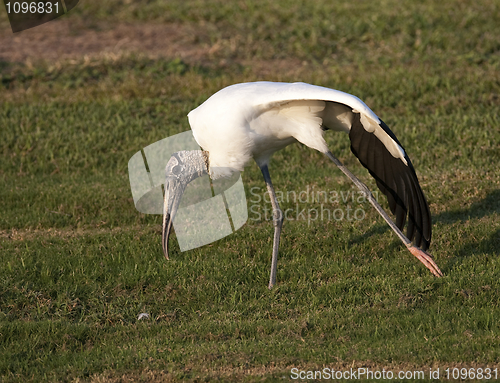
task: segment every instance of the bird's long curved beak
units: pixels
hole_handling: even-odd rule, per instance
[[[176,214],[183,194],[185,189],[186,185],[174,178],[167,178],[165,185],[164,208],[163,224],[162,233],[162,245],[164,254],[167,260],[169,259],[168,252],[168,242],[171,230],[173,220]]]

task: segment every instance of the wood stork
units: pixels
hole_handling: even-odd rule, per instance
[[[196,141],[204,151],[183,151],[173,154],[166,167],[162,245],[164,253],[168,260],[168,242],[172,223],[186,185],[197,177],[209,173],[212,179],[230,176],[233,171],[241,171],[253,158],[261,169],[270,196],[273,209],[274,237],[269,288],[273,287],[276,281],[278,250],[283,218],[273,186],[268,168],[273,153],[293,143],[299,142],[326,155],[342,170],[367,197],[370,202],[412,253],[418,259],[437,277],[443,275],[427,251],[431,240],[431,217],[429,208],[408,155],[394,134],[387,126],[368,106],[355,96],[340,91],[303,83],[254,82],[238,84],[226,87],[213,95],[200,106],[190,112],[188,118]],[[324,131],[329,129],[349,133],[352,152],[375,179],[378,187],[386,195],[391,211],[396,215],[396,224],[391,220],[365,185],[346,168],[329,150],[323,137]],[[408,217],[407,237],[401,232]]]

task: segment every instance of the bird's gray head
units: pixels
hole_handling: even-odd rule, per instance
[[[168,241],[171,229],[172,223],[180,203],[183,194],[187,185],[195,179],[208,173],[208,153],[200,150],[194,151],[182,151],[173,154],[166,166],[165,171],[166,178],[165,183],[164,210],[162,237],[162,244],[165,257],[168,259]]]

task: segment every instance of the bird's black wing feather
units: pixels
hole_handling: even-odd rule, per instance
[[[431,217],[428,205],[418,181],[416,173],[410,160],[405,153],[405,158],[407,165],[400,159],[392,156],[383,143],[374,134],[367,131],[362,125],[359,113],[355,113],[349,135],[351,142],[351,150],[361,163],[375,179],[378,187],[387,198],[392,213],[396,215],[396,225],[402,230],[408,217],[407,237],[424,251],[428,249],[431,239]],[[402,147],[393,132],[381,121],[380,126],[398,145]]]

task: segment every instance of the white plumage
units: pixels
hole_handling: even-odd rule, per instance
[[[271,154],[296,141],[325,154],[328,150],[323,134],[322,126],[324,120],[324,125],[333,130],[349,132],[352,123],[353,113],[361,113],[364,125],[378,136],[382,136],[386,133],[379,127],[380,119],[357,97],[340,91],[303,83],[288,83],[256,82],[238,84],[227,87],[216,93],[201,105],[188,114],[189,122],[195,139],[202,148],[210,153],[210,163],[211,167],[232,168],[241,172],[253,157],[259,165],[268,164]],[[391,140],[386,139],[385,143],[389,146],[391,154],[404,159],[404,150]],[[211,173],[211,176],[219,176]]]
[[[229,176],[233,171],[242,171],[253,157],[261,169],[268,189],[272,197],[275,229],[270,287],[274,286],[279,241],[283,219],[269,174],[268,165],[273,153],[297,141],[326,155],[368,196],[370,201],[417,258],[437,276],[443,274],[425,251],[430,244],[431,234],[430,212],[413,167],[404,149],[395,136],[373,111],[357,97],[340,91],[303,83],[287,83],[257,82],[232,85],[217,92],[201,105],[188,114],[189,122],[196,140],[205,152],[180,152],[173,155],[166,169],[165,216],[163,234],[163,245],[165,254],[168,258],[168,238],[172,221],[185,186],[198,175],[208,172],[213,179]],[[351,149],[376,180],[380,189],[388,198],[390,207],[398,220],[394,224],[362,183],[337,160],[329,150],[323,136],[325,130],[334,130],[348,133],[351,140]],[[408,218],[408,239],[400,232]],[[411,245],[412,238],[423,251]]]

